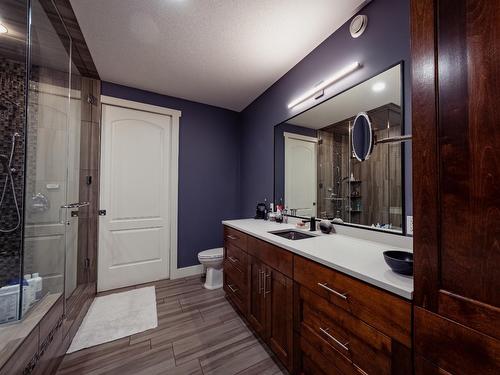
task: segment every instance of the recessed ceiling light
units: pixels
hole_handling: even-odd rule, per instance
[[[386,86],[387,85],[383,82],[377,82],[372,86],[372,90],[375,92],[379,92],[384,90]]]
[[[0,34],[3,34],[8,33],[8,30],[6,26],[1,23],[0,24]]]

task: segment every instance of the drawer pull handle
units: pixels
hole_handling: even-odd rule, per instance
[[[269,273],[265,275],[264,282],[264,299],[266,295],[267,294],[271,293],[271,273]],[[267,281],[269,278],[269,291],[267,288]]]
[[[227,238],[231,240],[237,240],[238,238],[238,237],[231,235],[227,235]]]
[[[238,261],[239,260],[231,256],[228,256],[228,259],[233,263],[237,263]]]
[[[265,292],[264,277],[264,271],[259,271],[259,294],[263,294],[261,293]]]
[[[228,288],[234,293],[238,292],[238,289],[233,288],[231,284],[227,284]]]
[[[343,294],[327,286],[327,283],[318,283],[318,287],[319,286],[336,295],[340,297],[345,300],[347,300],[348,296],[348,294],[346,293]]]
[[[320,331],[326,336],[344,349],[344,350],[349,351],[349,346],[348,348],[349,342],[343,343],[341,342],[329,333],[329,328],[324,329],[320,327]]]

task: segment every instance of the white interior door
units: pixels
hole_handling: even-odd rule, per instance
[[[98,267],[98,290],[103,291],[163,279],[169,277],[170,239],[171,233],[169,209],[172,207],[169,182],[172,152],[172,116],[104,104],[102,108],[101,199],[101,209],[106,209],[106,215],[100,217],[99,232]]]
[[[297,210],[297,215],[302,216],[316,216],[317,178],[317,139],[296,134],[290,133],[285,133],[285,204],[288,209],[293,209]]]

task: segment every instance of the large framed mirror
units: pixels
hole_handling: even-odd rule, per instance
[[[283,204],[289,215],[306,218],[313,216],[331,220],[336,223],[357,226],[400,234],[405,234],[404,205],[404,143],[398,140],[408,139],[404,132],[403,68],[401,62],[379,74],[297,115],[274,128],[275,146],[275,171],[274,202]]]

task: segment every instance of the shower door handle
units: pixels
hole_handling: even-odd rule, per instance
[[[63,209],[72,209],[84,207],[90,205],[90,202],[74,202],[76,203],[71,203],[60,206],[59,211],[59,223],[62,224],[68,224],[69,226],[69,222],[67,223],[64,222],[62,218],[62,215]]]
[[[89,206],[90,204],[90,202],[75,202],[77,203],[72,203],[61,206],[61,210],[63,208],[80,208],[85,206]]]

